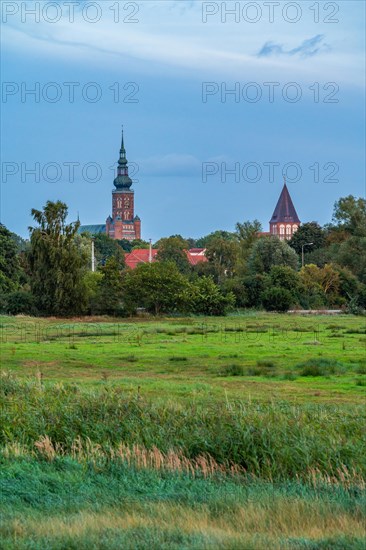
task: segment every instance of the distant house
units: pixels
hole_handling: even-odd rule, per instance
[[[127,266],[132,269],[136,268],[138,264],[147,263],[151,263],[156,261],[156,257],[159,249],[135,249],[125,255],[125,261]],[[197,264],[201,262],[206,262],[208,261],[205,255],[206,249],[202,248],[193,248],[186,251],[187,258],[189,262],[192,266]]]

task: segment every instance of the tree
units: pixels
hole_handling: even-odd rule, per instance
[[[239,249],[238,262],[236,268],[236,272],[240,275],[245,276],[247,273],[247,261],[250,254],[252,250],[254,244],[258,239],[259,234],[262,230],[262,226],[258,220],[254,220],[253,222],[249,221],[244,221],[246,222],[236,224],[236,232],[239,244]]]
[[[97,283],[96,295],[93,301],[94,302],[94,306],[98,313],[110,315],[116,315],[122,311],[123,284],[121,274],[120,267],[116,258],[111,256],[106,262],[106,264],[100,268],[101,277]]]
[[[255,273],[268,273],[274,265],[287,266],[296,270],[298,267],[298,257],[296,253],[286,242],[282,241],[276,237],[270,236],[272,237],[262,237],[257,240],[253,246],[251,253],[248,260],[248,265],[250,270]]]
[[[19,286],[21,275],[21,270],[18,253],[18,247],[13,234],[2,224],[0,224],[0,292],[5,294],[16,290]]]
[[[366,283],[366,237],[352,236],[342,243],[341,243],[335,255],[335,261],[340,265],[348,268],[358,277],[361,282]]]
[[[345,230],[351,234],[362,237],[366,237],[366,200],[362,198],[358,198],[358,199],[351,195],[338,200],[334,205],[333,222],[337,223],[339,228]]]
[[[339,298],[340,278],[339,271],[333,264],[327,264],[321,268],[313,264],[308,264],[301,269],[299,273],[300,281],[302,285],[303,289],[302,293],[304,298],[315,307],[320,307],[323,305],[332,305],[338,301],[339,303]]]
[[[184,239],[179,236],[174,237],[164,238],[159,240],[158,247],[158,252],[156,258],[158,261],[162,262],[166,261],[175,263],[178,269],[182,273],[188,273],[190,269],[190,265],[187,256],[188,243]]]
[[[209,246],[214,239],[221,238],[225,240],[232,241],[233,241],[237,240],[237,236],[235,233],[222,230],[218,230],[216,231],[211,233],[207,235],[196,240],[195,246],[198,248],[205,248]]]
[[[302,252],[302,246],[308,243],[313,243],[311,247],[304,249],[307,252],[316,250],[324,246],[325,242],[325,234],[323,230],[320,225],[316,222],[309,222],[301,225],[288,242],[289,246],[290,246],[300,255]]]
[[[123,249],[117,241],[111,238],[105,233],[102,233],[95,235],[94,239],[95,253],[95,257],[97,261],[97,265],[102,266],[106,264],[107,260],[113,257],[116,261],[119,269],[123,269],[125,266],[125,253]]]
[[[140,239],[133,239],[135,240],[131,241],[131,250],[140,249],[149,249],[150,245],[150,243],[144,240]]]
[[[261,274],[255,274],[254,276],[252,275],[246,276],[243,280],[243,284],[245,291],[246,297],[246,301],[243,305],[250,308],[257,308],[261,306],[262,302],[261,300],[263,292],[265,291],[267,282],[267,277]]]
[[[6,296],[6,304],[4,308],[7,314],[15,315],[20,314],[35,315],[37,314],[37,310],[35,306],[35,300],[32,294],[28,291],[21,290],[17,290],[12,292]]]
[[[84,279],[89,259],[76,245],[75,238],[80,224],[77,222],[66,224],[68,210],[66,204],[60,201],[54,202],[48,201],[42,211],[32,209],[32,215],[38,226],[29,228],[31,237],[30,242],[29,260],[31,273],[31,289],[36,301],[36,306],[42,313],[54,315],[65,315],[83,313],[87,305],[87,290]]]
[[[133,312],[139,307],[145,308],[156,315],[176,311],[180,311],[186,308],[188,281],[186,277],[180,273],[174,262],[156,262],[149,264],[140,264],[134,270],[128,271],[124,274],[123,287],[124,305],[129,312]]]
[[[256,218],[253,222],[249,221],[246,221],[242,223],[236,222],[236,233],[238,238],[240,242],[244,247],[246,249],[250,249],[258,237],[258,233],[262,231],[262,226],[260,222]]]
[[[267,311],[271,311],[286,312],[290,307],[293,301],[293,297],[290,291],[284,288],[276,287],[275,286],[268,289],[263,293],[262,298],[262,302],[264,307]]]
[[[215,284],[212,278],[208,277],[201,277],[191,284],[188,290],[190,296],[188,300],[190,303],[190,310],[195,313],[210,315],[225,315],[226,311],[234,306],[235,302],[235,296],[230,292],[224,296],[219,287]]]
[[[270,281],[272,286],[285,289],[291,292],[292,296],[295,297],[298,291],[300,283],[299,276],[298,272],[291,268],[292,267],[275,265],[271,269],[269,275]]]
[[[220,284],[227,278],[233,276],[238,257],[238,252],[239,250],[237,242],[220,237],[216,237],[210,241],[206,251],[206,256],[209,262],[214,266],[215,272],[215,281]]]

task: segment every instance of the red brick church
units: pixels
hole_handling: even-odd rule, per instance
[[[94,235],[100,233],[105,233],[113,239],[120,240],[125,239],[131,241],[137,239],[141,239],[141,220],[134,212],[134,191],[131,187],[133,183],[128,173],[128,164],[124,142],[123,130],[116,177],[113,182],[115,187],[112,191],[112,216],[109,215],[105,224],[95,225],[84,225],[79,228],[80,233],[88,232]]]

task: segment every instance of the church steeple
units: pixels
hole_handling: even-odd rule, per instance
[[[281,239],[289,240],[296,231],[301,223],[293,203],[286,184],[286,180],[284,178],[284,185],[276,206],[270,221],[270,233],[277,236]]]
[[[117,189],[129,189],[132,185],[132,181],[128,174],[128,162],[126,156],[126,152],[124,144],[124,137],[123,126],[122,129],[122,135],[120,153],[118,163],[117,172],[117,176],[114,180],[114,184]]]

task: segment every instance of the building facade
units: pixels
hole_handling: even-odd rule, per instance
[[[287,187],[286,183],[285,183],[271,219],[269,223],[270,227],[270,235],[276,236],[283,240],[290,240],[301,224]]]

